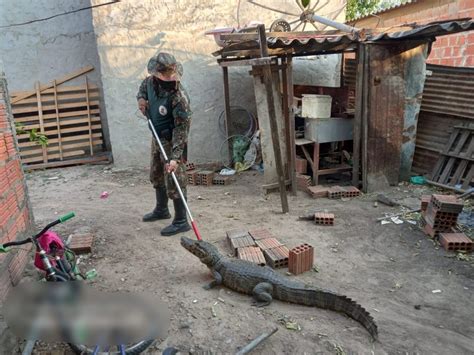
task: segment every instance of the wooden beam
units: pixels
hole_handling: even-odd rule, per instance
[[[222,67],[223,73],[223,78],[224,100],[224,104],[225,106],[224,111],[225,117],[224,115],[225,121],[224,119],[225,127],[226,139],[230,138],[229,137],[229,131],[228,126],[230,119],[231,115],[230,100],[230,90],[229,81],[228,68],[226,67]],[[228,155],[229,163],[230,165],[232,161],[231,146],[230,140],[228,143]]]
[[[35,84],[37,103],[37,109],[39,117],[39,121],[40,129],[41,134],[44,134],[45,129],[44,131],[43,112],[41,98],[40,84],[38,80]],[[41,146],[43,155],[43,160],[45,164],[48,160],[47,153],[47,151],[44,146]]]
[[[86,67],[78,70],[72,73],[58,79],[56,79],[56,85],[59,85],[63,83],[73,79],[77,77],[93,70],[94,70],[94,66],[88,66]],[[11,104],[15,104],[17,102],[34,95],[38,90],[34,90],[36,91],[30,91],[21,95],[17,96],[13,99],[11,100]],[[50,89],[53,87],[53,83],[49,83],[51,84],[44,85],[39,87],[39,90],[40,93],[45,90]]]
[[[90,151],[90,155],[93,156],[94,154],[93,148],[92,129],[92,124],[90,108],[89,96],[88,83],[88,79],[86,74],[85,78],[86,91],[86,95],[87,110],[88,122],[89,135]]]
[[[283,116],[285,125],[285,130],[286,140],[285,138],[286,146],[286,158],[288,162],[287,167],[288,172],[288,176],[292,182],[291,187],[291,191],[292,195],[296,195],[297,188],[295,179],[292,179],[294,168],[293,170],[292,157],[292,150],[295,149],[295,145],[291,146],[290,119],[289,105],[288,94],[288,80],[286,68],[286,58],[281,58],[281,65],[278,66],[283,68],[281,73],[282,91]]]
[[[28,171],[30,170],[50,168],[72,165],[86,164],[90,164],[102,162],[111,162],[110,154],[105,155],[99,155],[92,157],[83,158],[77,159],[65,160],[56,162],[52,162],[44,164],[23,165],[24,169]]]
[[[60,160],[63,160],[63,156],[62,145],[61,135],[60,131],[61,131],[60,121],[58,105],[57,94],[57,87],[55,79],[53,82],[54,90],[54,98],[56,117],[56,124],[58,132],[58,141]]]
[[[273,94],[272,75],[270,65],[264,65],[264,81],[266,93],[268,110],[270,122],[272,140],[279,185],[279,187],[283,213],[289,212],[289,208],[286,191],[285,177],[282,160],[278,127],[276,119],[275,106]],[[262,58],[268,57],[268,52],[264,25],[259,25],[259,31],[260,53]]]
[[[355,108],[354,124],[353,129],[353,159],[352,186],[359,187],[360,180],[359,175],[360,175],[361,141],[361,133],[362,111],[363,106],[362,97],[363,92],[364,88],[363,85],[364,75],[363,71],[364,65],[364,51],[361,44],[357,53],[356,87]]]
[[[297,188],[296,173],[296,166],[295,168],[296,160],[296,148],[295,141],[296,137],[295,130],[295,118],[293,106],[294,99],[293,78],[293,70],[292,57],[287,55],[285,73],[286,71],[287,79],[288,93],[287,93],[289,121],[289,136],[291,151],[291,158],[290,162],[291,168],[291,173],[290,177],[292,184],[296,195]]]

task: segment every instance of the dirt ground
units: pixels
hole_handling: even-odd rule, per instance
[[[304,242],[315,247],[315,263],[319,271],[311,271],[295,277],[315,286],[326,288],[353,298],[373,315],[379,329],[379,341],[373,343],[368,333],[360,324],[335,312],[274,301],[268,308],[258,309],[252,307],[250,297],[223,289],[205,290],[200,287],[211,280],[208,269],[179,245],[179,236],[161,237],[158,231],[170,221],[143,223],[140,218],[153,207],[153,193],[146,171],[119,170],[109,166],[83,166],[28,173],[28,186],[36,222],[40,226],[70,210],[76,211],[77,217],[56,229],[64,237],[76,232],[90,231],[97,235],[93,253],[81,268],[96,268],[99,274],[95,284],[108,290],[151,291],[167,303],[172,314],[169,337],[149,351],[156,354],[167,346],[175,346],[185,353],[209,350],[216,354],[233,353],[258,335],[277,326],[280,330],[254,351],[261,354],[472,354],[474,347],[474,259],[462,260],[438,247],[415,226],[409,223],[381,225],[374,220],[385,212],[398,212],[400,207],[374,206],[374,195],[366,195],[347,201],[310,198],[302,192],[289,197],[290,214],[281,214],[278,194],[264,195],[262,190],[263,174],[252,171],[236,176],[230,186],[191,186],[188,193],[190,204],[204,239],[214,243],[227,255],[230,251],[225,241],[225,231],[232,229],[267,228],[290,248]],[[403,185],[384,192],[408,207],[419,207],[419,198],[428,188]],[[298,215],[325,209],[336,214],[335,227],[317,226],[310,222],[297,220]],[[295,321],[300,330],[285,329],[284,321]],[[100,199],[102,191],[109,191],[109,198]]]

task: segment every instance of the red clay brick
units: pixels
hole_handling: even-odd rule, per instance
[[[342,187],[343,191],[342,197],[346,198],[350,198],[357,197],[360,195],[360,190],[354,186],[345,186],[347,187]]]
[[[343,197],[344,190],[339,186],[334,186],[328,189],[328,198],[331,199],[339,199]]]
[[[317,185],[319,186],[309,186],[308,189],[308,193],[314,198],[328,197],[328,190],[330,190],[326,187],[321,186]]]
[[[94,238],[93,234],[89,233],[85,233],[87,234],[77,234],[72,236],[71,241],[68,247],[77,254],[84,254],[91,253],[92,251],[92,247]]]
[[[253,229],[255,230],[251,230],[248,232],[255,241],[268,238],[275,238],[273,234],[269,231],[265,229]]]
[[[191,171],[186,171],[187,181],[189,185],[197,185],[197,171],[195,170],[189,170]]]
[[[292,274],[297,275],[310,270],[313,266],[314,252],[314,248],[308,244],[305,243],[292,249],[289,251],[288,266],[289,270]]]
[[[213,179],[212,181],[214,185],[229,185],[231,181],[231,177],[230,176],[226,176],[216,175]]]
[[[307,160],[298,156],[296,156],[295,165],[295,171],[298,173],[302,174],[306,174],[307,172]]]
[[[308,192],[308,189],[311,185],[311,177],[307,175],[298,174],[297,172],[296,177],[297,189],[306,192]]]
[[[453,195],[448,195],[432,194],[431,204],[435,206],[439,211],[444,212],[460,213],[463,208],[463,202],[457,199],[457,197]]]
[[[264,239],[256,240],[255,242],[259,248],[260,248],[264,251],[268,249],[276,248],[277,247],[284,245],[275,238],[266,238]]]
[[[463,233],[441,233],[439,237],[440,244],[442,245],[445,250],[450,251],[461,251],[472,252],[474,243]]]
[[[231,239],[243,237],[249,236],[249,234],[247,231],[238,229],[232,229],[234,230],[227,231],[226,234],[228,241]]]
[[[246,235],[248,236],[244,236],[236,238],[228,239],[229,243],[230,246],[234,255],[237,255],[237,249],[240,248],[251,246],[255,246],[255,242],[250,235]]]
[[[315,223],[318,225],[334,225],[335,215],[331,213],[327,213],[317,212],[314,217],[315,219]]]
[[[197,171],[196,183],[197,185],[210,186],[212,185],[214,176],[215,173],[212,171],[207,171],[199,170],[201,171]]]
[[[261,266],[265,266],[266,265],[266,261],[264,256],[260,248],[258,247],[251,246],[247,247],[239,248],[237,250],[237,257],[240,259],[249,261],[257,264]]]
[[[421,198],[421,211],[426,211],[428,207],[428,205],[431,200],[431,195],[422,195]]]
[[[280,268],[287,267],[288,265],[289,251],[287,247],[282,245],[283,246],[275,247],[277,248],[268,249],[263,251],[265,258],[270,267],[275,268]]]

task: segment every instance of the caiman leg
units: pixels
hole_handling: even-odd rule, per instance
[[[270,283],[263,282],[256,285],[253,290],[253,296],[256,301],[254,305],[258,307],[268,306],[272,301],[272,297],[273,287]]]
[[[203,287],[205,290],[209,290],[213,288],[222,284],[222,276],[217,271],[213,270],[211,271],[214,278],[215,279],[208,284],[203,286]]]

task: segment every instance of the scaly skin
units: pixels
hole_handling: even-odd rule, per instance
[[[272,299],[303,305],[316,307],[341,312],[359,322],[364,326],[374,339],[378,337],[377,327],[372,317],[364,308],[349,298],[330,291],[310,286],[283,276],[267,266],[263,267],[244,260],[232,259],[222,256],[213,244],[182,237],[181,242],[182,246],[200,259],[212,272],[214,280],[204,288],[209,289],[219,285],[223,285],[235,291],[255,296],[258,306],[265,306],[271,303]]]

